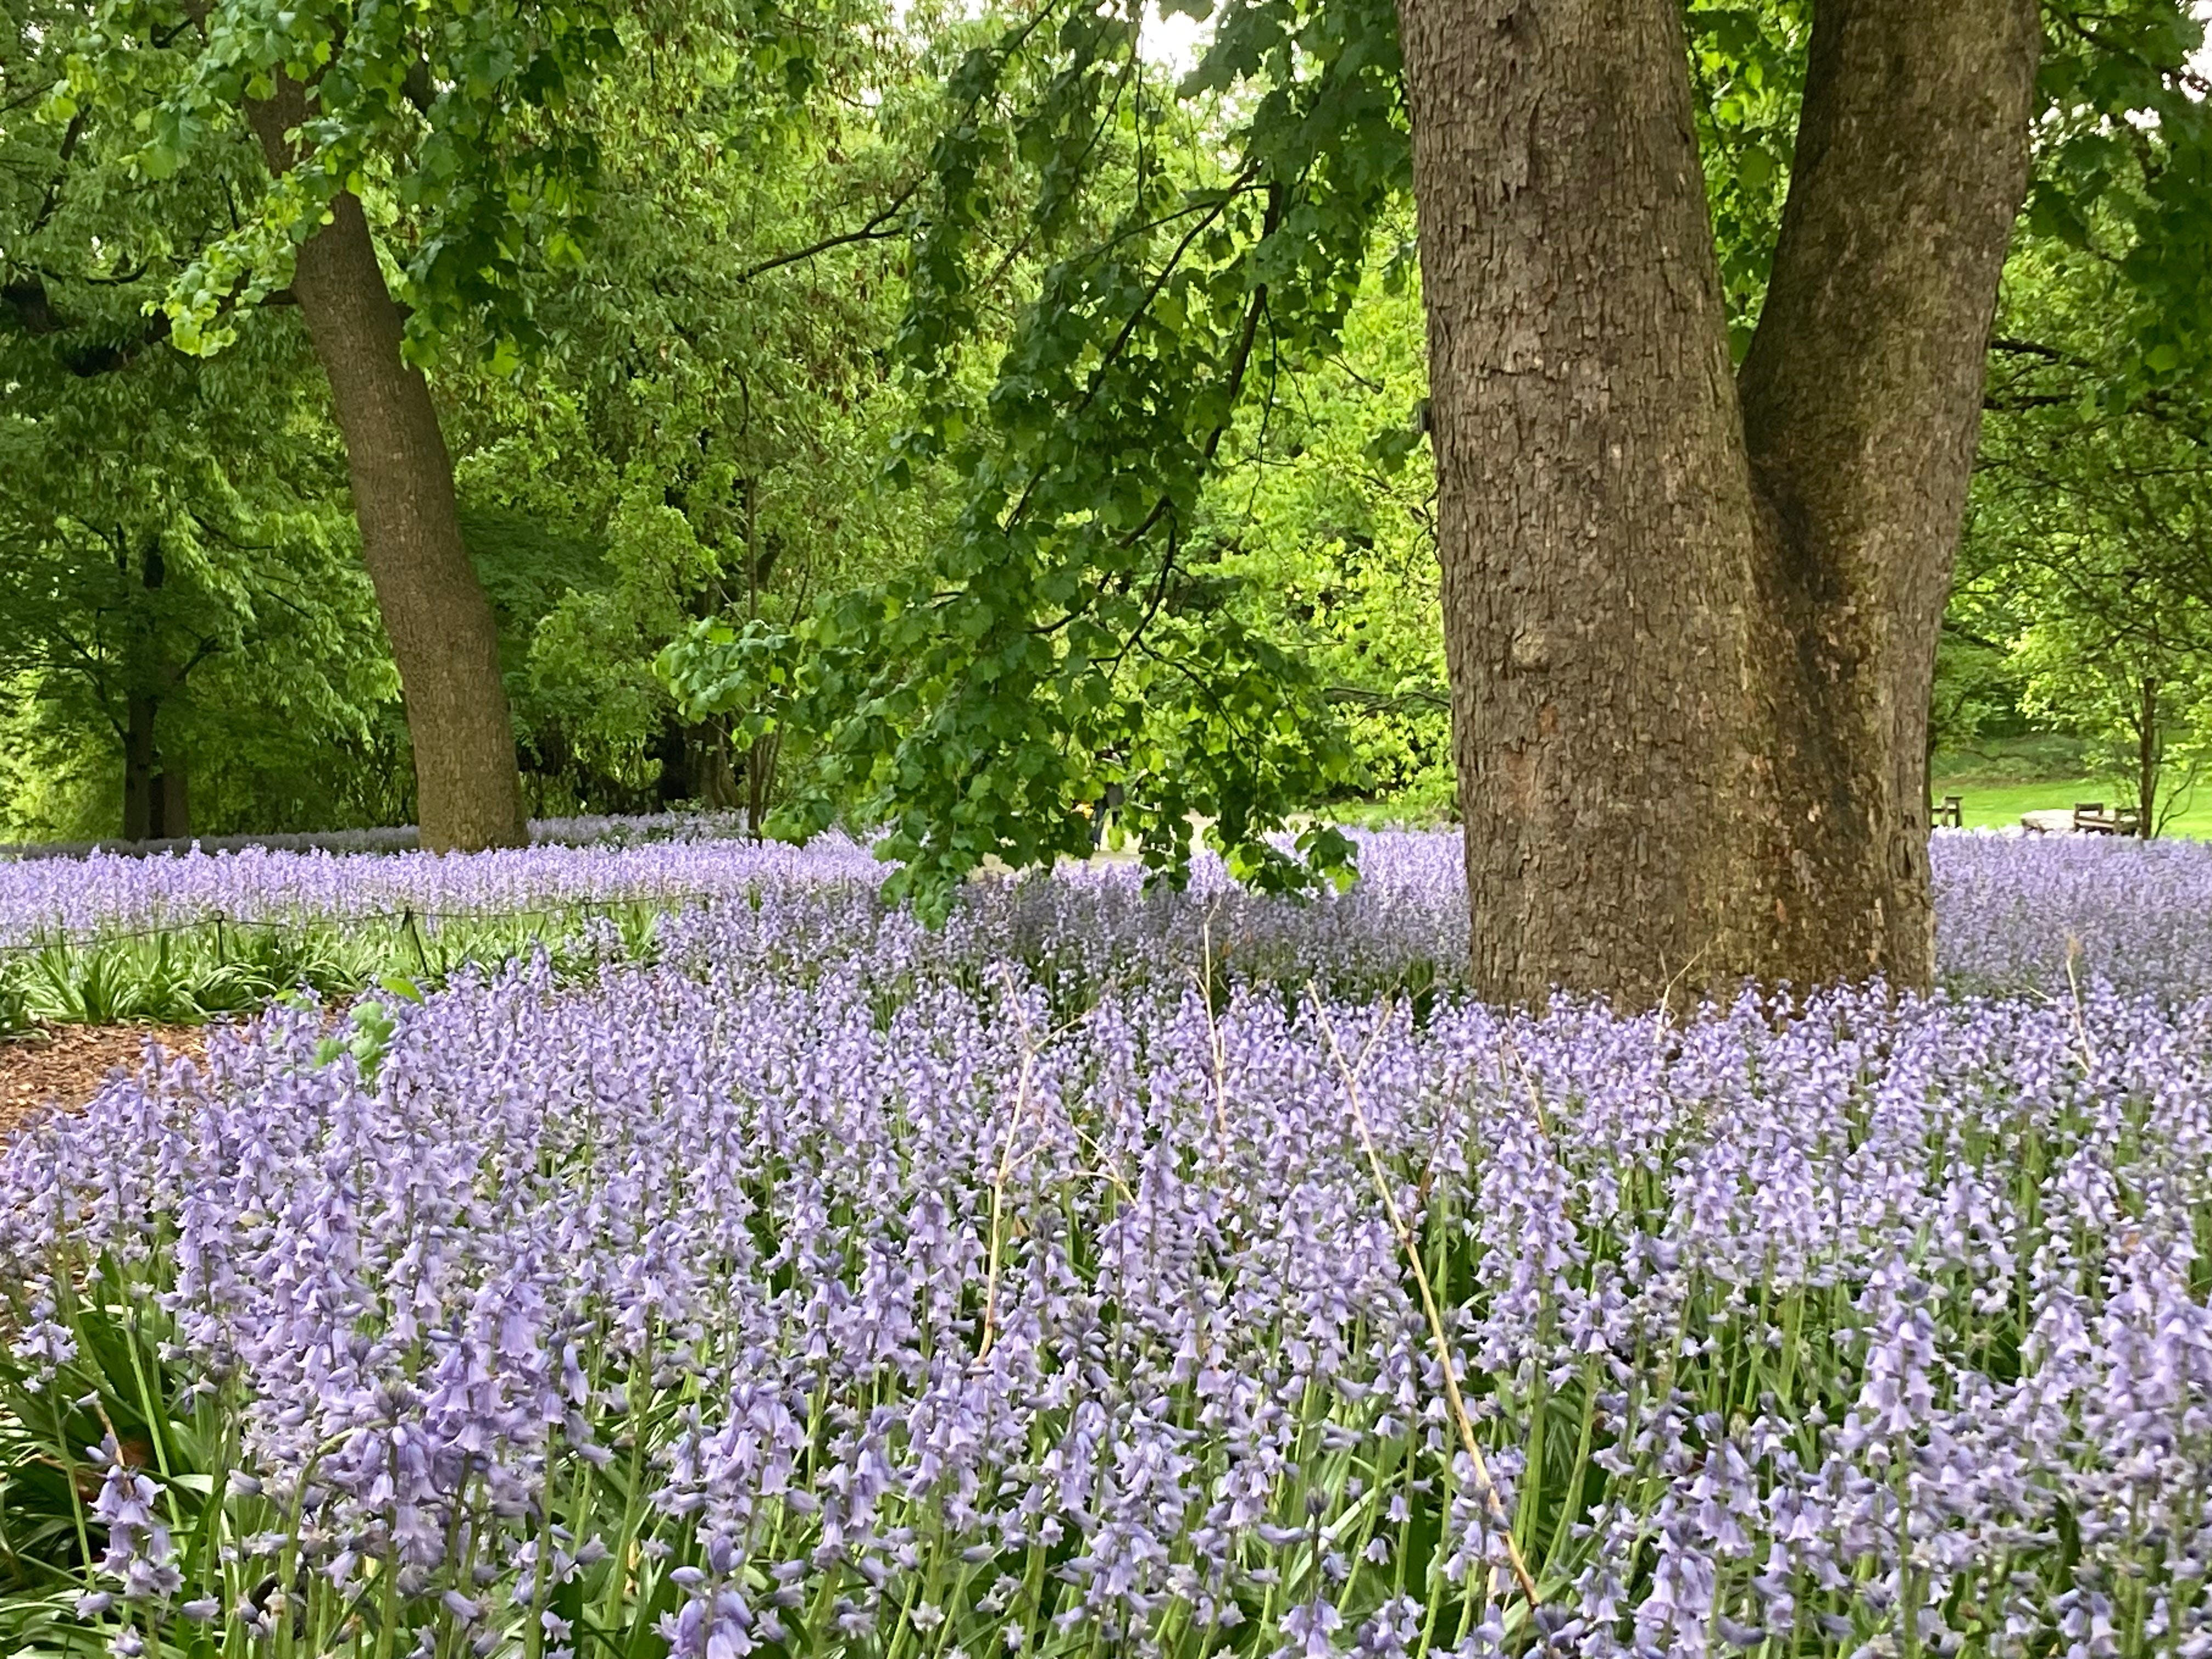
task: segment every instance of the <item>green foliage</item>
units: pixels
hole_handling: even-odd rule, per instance
[[[2089,740],[2092,763],[2119,796],[2162,820],[2195,770],[2212,684],[2212,583],[2201,553],[2212,514],[2212,408],[2199,391],[2212,296],[2200,258],[2212,229],[2212,196],[2203,192],[2212,139],[2191,60],[2203,28],[2176,7],[2142,0],[2047,7],[2048,48],[2041,81],[2050,107],[2037,143],[2035,183],[2008,272],[1994,341],[1982,453],[1951,617],[1951,690],[1964,717],[1998,720],[2008,699],[2036,726]]]
[[[21,1036],[33,1029],[33,1020],[27,995],[20,985],[10,979],[0,977],[0,1040]]]
[[[2027,729],[2020,706],[2020,676],[2012,657],[2009,637],[1987,637],[1970,630],[1962,618],[1976,607],[1955,599],[1939,640],[1929,720],[1929,748],[1931,757],[1972,749],[1982,739],[2014,737]],[[2001,620],[1996,632],[2006,634]]]
[[[1138,52],[1140,11],[1054,0],[981,17],[829,0],[624,11],[586,0],[379,9],[335,0],[275,14],[237,0],[0,0],[0,836],[112,833],[131,702],[152,696],[162,763],[191,774],[195,828],[297,828],[404,818],[412,811],[405,731],[352,539],[338,444],[285,288],[293,249],[341,188],[362,198],[441,404],[535,804],[541,811],[781,799],[780,829],[873,825],[905,890],[934,908],[985,859],[1030,866],[1087,851],[1103,802],[1167,880],[1185,871],[1194,823],[1263,886],[1344,878],[1349,849],[1326,832],[1284,851],[1294,815],[1381,797],[1442,805],[1451,788],[1422,406],[1427,392],[1393,12],[1378,0],[1229,0],[1182,85]],[[2202,32],[2180,0],[2049,0],[2034,180],[1997,330],[1986,470],[1938,684],[1938,727],[1953,738],[2083,699],[2033,692],[2088,635],[2045,630],[2029,665],[2027,557],[2186,589],[2177,502],[2194,499],[2212,270],[2212,127],[2192,61]],[[1749,340],[1787,194],[1811,23],[1810,0],[1685,0],[1693,103],[1734,343]],[[245,118],[280,70],[310,88],[297,167],[273,179]],[[2156,504],[2119,499],[2155,472]]]
[[[2102,372],[2090,399],[2112,409],[2129,406],[2158,390],[2183,384],[2212,362],[2212,120],[2203,79],[2191,64],[2205,36],[2203,22],[2179,0],[2050,0],[2039,86],[2047,107],[2038,133],[2036,174],[2022,223],[2034,241],[2084,258],[2106,272],[2098,354]]]
[[[201,362],[168,349],[166,318],[148,315],[261,165],[249,152],[210,153],[205,166],[156,190],[133,179],[128,125],[82,110],[58,125],[38,119],[37,99],[60,77],[85,15],[70,4],[21,0],[1,12],[0,216],[0,678],[11,775],[0,810],[0,836],[115,833],[123,737],[134,702],[152,708],[155,747],[172,774],[187,773],[202,824],[382,817],[380,765],[343,764],[342,755],[385,760],[398,690],[353,549],[337,446],[303,332],[289,312],[260,310],[236,319],[237,349],[220,362]]]
[[[2014,660],[2023,678],[2022,706],[2056,728],[2092,738],[2090,757],[2095,775],[2113,785],[2123,803],[2150,811],[2152,832],[2160,830],[2183,804],[2212,752],[2212,662],[2197,653],[2170,651],[2130,641],[2115,645],[2095,620],[2055,609],[2022,635]]]
[[[1242,876],[1276,889],[1347,874],[1350,846],[1333,831],[1307,831],[1291,856],[1267,840],[1293,807],[1328,793],[1346,776],[1350,758],[1310,667],[1246,623],[1187,562],[1206,482],[1247,394],[1333,344],[1359,285],[1376,216],[1408,179],[1393,15],[1385,5],[1236,0],[1182,94],[1240,106],[1228,135],[1192,125],[1135,52],[1135,13],[1044,8],[968,53],[948,85],[948,112],[914,228],[911,306],[898,345],[921,403],[892,467],[902,479],[923,460],[949,465],[963,483],[962,513],[923,572],[830,600],[789,629],[708,621],[661,659],[666,680],[694,713],[744,712],[748,731],[793,726],[819,742],[819,786],[787,805],[778,827],[804,835],[840,811],[889,830],[878,850],[903,865],[892,888],[941,913],[954,884],[990,856],[1021,867],[1089,850],[1086,810],[1119,788],[1121,819],[1149,865],[1172,883],[1187,872],[1194,817]],[[956,371],[990,282],[1004,275],[986,181],[1004,176],[1034,191],[1028,238],[1048,257],[986,398],[975,399]]]
[[[1971,555],[1975,568],[1953,610],[1977,612],[1990,632],[2004,629],[2002,669],[2021,711],[2044,728],[2088,738],[2091,769],[2127,803],[2146,810],[2156,831],[2179,806],[2201,769],[2212,734],[2212,587],[2194,568],[2198,523],[2212,507],[2212,457],[2176,455],[2178,440],[2153,422],[2125,422],[2095,434],[2080,434],[2054,455],[1999,452],[1985,479]]]
[[[449,380],[464,495],[532,526],[572,526],[605,553],[592,580],[574,579],[526,633],[522,673],[510,681],[520,730],[544,768],[564,764],[578,793],[563,805],[693,799],[733,805],[738,771],[770,759],[749,746],[733,751],[719,721],[686,721],[650,670],[654,654],[701,617],[722,611],[785,620],[823,592],[896,568],[944,516],[922,490],[900,495],[878,488],[880,457],[909,405],[888,377],[883,350],[905,294],[885,228],[920,174],[915,127],[934,94],[911,42],[859,8],[823,15],[811,62],[823,98],[805,119],[763,119],[760,89],[731,66],[727,39],[710,33],[668,40],[603,76],[592,98],[611,118],[600,162],[606,187],[580,281],[547,297],[538,313],[554,344],[516,381],[480,372]],[[817,258],[793,257],[824,240],[839,243]]]
[[[372,998],[363,998],[349,1010],[349,1035],[325,1037],[315,1051],[319,1063],[327,1065],[349,1054],[362,1078],[374,1080],[397,1029],[393,1018],[384,1004]]]
[[[1376,260],[1346,319],[1335,352],[1303,362],[1274,399],[1243,411],[1204,500],[1204,531],[1190,554],[1263,633],[1294,648],[1318,677],[1351,748],[1352,768],[1339,792],[1408,803],[1435,817],[1449,812],[1453,784],[1435,538],[1435,475],[1421,423],[1427,389],[1425,320],[1417,286],[1386,261]],[[1409,215],[1390,213],[1378,230],[1379,246],[1401,246],[1410,238]],[[1331,812],[1346,811],[1349,800],[1330,799]]]
[[[35,422],[0,416],[0,478],[23,483],[0,495],[0,671],[21,688],[21,740],[50,751],[89,742],[119,746],[135,705],[150,709],[163,766],[191,777],[201,826],[220,825],[247,811],[274,828],[291,777],[321,768],[315,790],[327,810],[337,794],[327,763],[333,749],[374,746],[398,687],[376,634],[367,586],[341,529],[314,501],[271,500],[265,447],[227,429],[227,406],[194,386],[188,368],[175,398],[128,409],[134,421],[79,446],[85,418],[105,420],[114,409],[58,404]],[[113,834],[116,795],[105,792],[94,823],[52,825]],[[160,376],[131,389],[160,392]]]
[[[58,935],[0,953],[0,1036],[15,1035],[37,1024],[198,1024],[303,998],[343,1000],[374,989],[410,1001],[465,975],[488,973],[544,951],[564,981],[587,979],[609,960],[647,962],[657,957],[662,904],[641,900],[561,907],[538,912],[422,918],[412,914],[294,923],[210,922],[107,936]],[[354,1004],[350,1035],[332,1040],[370,1070],[390,1030],[388,1018],[373,1000]]]
[[[1735,358],[1742,359],[1761,308],[1794,160],[1796,118],[1803,88],[1812,8],[1808,0],[1762,0],[1758,3],[1736,3],[1730,0],[1692,0],[1686,9],[1698,131]]]
[[[731,510],[753,476],[774,596],[883,559],[887,534],[866,500],[885,415],[874,357],[898,300],[878,258],[855,306],[798,268],[745,283],[743,271],[815,236],[822,211],[885,186],[902,159],[894,117],[917,72],[902,39],[826,13],[788,11],[764,34],[766,12],[621,19],[633,52],[565,90],[566,133],[592,136],[598,234],[552,268],[525,246],[510,303],[447,317],[439,387],[463,472],[465,529],[499,615],[507,681],[538,809],[642,810],[693,793],[651,757],[673,713],[647,667],[653,653],[702,611],[726,599],[745,562]],[[132,689],[158,685],[162,760],[191,774],[194,829],[214,831],[403,822],[412,813],[411,770],[395,681],[353,545],[339,448],[305,337],[288,308],[250,304],[243,285],[221,318],[229,349],[204,362],[169,350],[164,303],[270,182],[234,111],[214,110],[190,168],[152,178],[129,88],[42,124],[35,109],[89,26],[83,9],[20,0],[19,56],[0,56],[0,252],[11,275],[0,308],[0,471],[7,505],[26,520],[0,561],[0,678],[21,692],[0,710],[0,838],[113,835],[123,706]],[[402,260],[428,226],[401,186],[453,137],[426,115],[399,112],[382,161],[353,181]],[[620,507],[624,493],[685,500],[712,580],[665,582]],[[872,113],[794,122],[793,79],[835,88],[843,109],[888,91]],[[144,90],[179,87],[193,29],[140,62]],[[167,581],[155,599],[131,590],[143,549],[161,549]],[[528,374],[509,374],[503,340],[534,338]],[[478,35],[526,22],[488,11],[468,24]]]
[[[165,301],[180,347],[213,352],[238,338],[237,313],[264,301],[289,282],[292,254],[342,191],[360,193],[387,230],[416,353],[489,315],[499,346],[536,339],[529,294],[543,271],[573,268],[586,225],[597,159],[593,131],[569,118],[580,85],[619,49],[611,12],[590,0],[556,5],[478,3],[391,9],[339,0],[274,11],[239,0],[188,6],[173,0],[99,0],[78,36],[49,111],[62,119],[88,112],[133,137],[126,159],[132,176],[157,184],[187,178],[210,160],[235,167],[248,107],[280,96],[284,80],[307,89],[292,167],[277,179],[241,167],[235,219],[199,246],[168,285]]]
[[[1401,415],[1350,439],[1370,377],[1335,367],[1369,253],[1411,241],[1380,225],[1407,185],[1390,17],[1355,4],[1228,6],[1206,56],[1172,102],[1150,88],[1123,13],[1035,11],[970,52],[951,79],[932,184],[913,224],[913,302],[899,340],[922,410],[892,462],[896,478],[925,459],[963,479],[964,511],[924,574],[841,596],[789,628],[708,620],[661,659],[664,677],[690,709],[817,738],[827,758],[816,793],[789,805],[781,828],[804,834],[838,811],[890,830],[882,850],[908,865],[899,881],[933,905],[983,857],[1041,864],[1088,843],[1083,809],[1115,787],[1153,867],[1179,874],[1188,815],[1224,809],[1217,836],[1260,837],[1282,811],[1375,785],[1441,793],[1443,674],[1420,543],[1420,475],[1392,501],[1394,471],[1419,452],[1418,430]],[[2201,271],[2148,251],[2186,245],[2203,119],[2184,66],[2197,31],[2172,0],[2070,0],[2052,8],[2035,213],[2101,214],[2122,308],[2153,319],[2179,301],[2202,309]],[[1686,9],[1695,106],[1735,348],[1749,343],[1786,199],[1813,16],[1803,0],[1698,1]],[[988,395],[960,376],[992,287],[1018,268],[978,231],[1021,189],[1043,266]],[[1158,771],[1149,734],[1234,723],[1267,677],[1291,719],[1240,731],[1191,775]],[[1960,636],[1947,654],[1953,727],[1999,717],[2018,681]],[[2101,366],[2094,396],[2124,402],[2181,359],[2138,342]],[[1233,688],[1237,710],[1177,695],[1177,684]],[[1211,125],[1211,143],[1179,149],[1183,118]],[[1415,374],[1383,379],[1412,405]],[[1409,307],[1395,335],[1419,337]]]

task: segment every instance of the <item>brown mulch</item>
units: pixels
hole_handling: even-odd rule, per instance
[[[46,1025],[28,1036],[0,1042],[0,1144],[51,1103],[70,1109],[83,1105],[112,1073],[135,1072],[145,1059],[145,1045],[150,1039],[168,1054],[198,1059],[204,1054],[209,1031],[207,1027],[148,1025],[93,1026]]]

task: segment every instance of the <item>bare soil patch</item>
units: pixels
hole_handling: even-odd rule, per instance
[[[70,1109],[82,1106],[112,1074],[134,1073],[145,1061],[148,1042],[156,1043],[166,1054],[198,1059],[204,1053],[210,1028],[195,1026],[129,1025],[113,1026],[58,1025],[43,1027],[27,1037],[0,1042],[0,1144],[52,1103]]]

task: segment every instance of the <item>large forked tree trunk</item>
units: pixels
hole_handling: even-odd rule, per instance
[[[1741,374],[1732,374],[1676,0],[1400,0],[1430,344],[1445,621],[1478,988],[1499,1000],[1536,1001],[1556,986],[1648,1005],[1668,995],[1876,975],[1917,986],[1933,975],[1924,737],[1936,641],[1978,428],[1984,353],[2009,229],[2023,190],[2039,26],[2034,0],[1819,0],[1792,185],[1765,312]]]
[[[299,247],[292,289],[331,388],[334,410],[345,445],[364,557],[401,679],[417,780],[417,815],[422,847],[435,851],[519,845],[527,841],[510,717],[500,670],[495,617],[461,538],[451,460],[423,374],[401,356],[404,320],[386,287],[359,200],[343,191],[331,204],[331,219]],[[286,173],[295,161],[289,135],[306,117],[304,94],[297,83],[281,80],[274,98],[249,106],[249,117],[272,172]]]

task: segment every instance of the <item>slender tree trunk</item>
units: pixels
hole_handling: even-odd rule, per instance
[[[2158,696],[2159,681],[2148,674],[2142,680],[2138,720],[2137,790],[2138,814],[2137,836],[2146,840],[2154,837],[2157,830],[2157,805],[2161,783],[2162,757]]]
[[[719,811],[734,811],[742,805],[728,720],[718,716],[695,726],[696,740],[692,773],[701,804],[707,810]]]
[[[122,836],[125,841],[137,842],[153,838],[155,767],[155,733],[158,704],[155,697],[140,690],[127,694],[125,725]]]
[[[746,828],[748,837],[756,842],[763,839],[762,825],[775,800],[775,781],[781,738],[774,734],[767,734],[752,740],[744,761],[746,798]]]
[[[1400,0],[1426,301],[1447,643],[1478,988],[1501,1000],[1536,1001],[1556,986],[1641,1003],[1741,985],[1883,975],[1911,985],[1931,977],[1925,733],[1936,642],[1978,425],[1982,357],[2010,223],[2023,187],[2039,25],[2033,0],[1822,0],[1817,13],[1796,166],[1765,313],[1741,376],[1734,374],[1696,142],[1680,0]]]
[[[771,738],[764,735],[752,740],[744,761],[746,799],[745,823],[747,837],[756,842],[763,839],[762,824],[769,805],[773,751]],[[747,621],[758,618],[761,551],[758,513],[760,481],[756,476],[744,480]]]
[[[451,461],[423,375],[401,356],[404,320],[386,287],[359,200],[344,191],[331,201],[330,221],[299,246],[292,289],[331,387],[334,411],[344,441],[365,561],[402,682],[416,775],[418,819],[422,847],[437,851],[521,844],[527,839],[510,717],[500,671],[495,618],[461,537]],[[288,134],[307,117],[304,89],[283,80],[271,100],[249,106],[248,114],[271,170],[283,174],[295,159]]]
[[[163,754],[159,744],[159,714],[163,702],[181,690],[186,671],[161,659],[158,618],[149,614],[131,637],[131,654],[125,666],[129,680],[124,728],[123,837],[134,842],[189,835],[189,819],[184,768],[180,760]],[[158,538],[148,543],[141,556],[137,580],[144,591],[156,592],[166,586],[166,564]],[[127,553],[122,560],[127,575]]]

